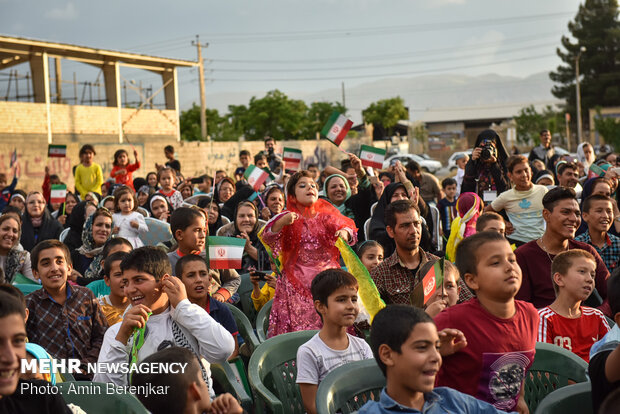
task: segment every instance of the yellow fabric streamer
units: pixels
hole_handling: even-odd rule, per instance
[[[336,246],[339,250],[345,264],[349,272],[357,279],[359,287],[359,295],[365,308],[368,312],[372,320],[378,311],[382,309],[386,306],[380,296],[377,288],[368,271],[356,254],[351,248],[340,236],[336,242]]]

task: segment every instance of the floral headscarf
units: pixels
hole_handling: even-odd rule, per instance
[[[103,259],[103,250],[104,246],[96,247],[93,235],[93,225],[96,214],[92,214],[85,222],[82,233],[82,246],[77,250],[79,254],[92,256],[93,260],[83,276],[86,278],[99,278],[102,273],[101,262]],[[112,233],[111,231],[106,242],[112,238]],[[112,222],[112,228],[115,226]]]

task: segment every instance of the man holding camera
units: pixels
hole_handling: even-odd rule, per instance
[[[267,159],[268,165],[270,170],[275,174],[279,174],[282,163],[281,159],[275,152],[275,139],[267,135],[264,139],[264,143],[265,149],[263,152]]]
[[[494,130],[488,129],[483,131],[478,135],[472,155],[465,167],[465,173],[461,189],[461,193],[468,192],[473,192],[478,194],[483,200],[487,204],[493,201],[501,193],[508,189],[508,182],[506,176],[506,164],[507,154],[499,136]]]

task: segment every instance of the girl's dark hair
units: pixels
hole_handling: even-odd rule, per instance
[[[173,211],[170,217],[170,225],[173,236],[176,241],[176,231],[179,230],[183,231],[193,224],[196,218],[204,218],[204,214],[196,209],[188,207],[179,207]]]
[[[148,184],[148,179],[150,175],[155,175],[157,179],[158,175],[156,172],[150,172],[148,173],[147,174],[145,179],[147,182]]]
[[[109,254],[110,250],[112,250],[112,248],[120,245],[124,245],[129,247],[133,249],[133,247],[131,243],[126,239],[122,237],[116,237],[109,239],[104,245],[104,246],[102,250],[102,256],[105,260]]]
[[[113,164],[114,166],[118,166],[118,160],[119,156],[123,154],[123,153],[127,155],[128,159],[129,157],[129,155],[127,151],[123,149],[119,149],[114,153],[113,160]]]
[[[82,146],[79,151],[79,156],[82,156],[85,152],[89,151],[93,152],[93,155],[97,155],[96,154],[94,147],[90,144],[86,144]]]
[[[295,197],[295,187],[298,181],[303,177],[307,177],[312,179],[313,176],[309,171],[305,170],[301,170],[292,175],[290,179],[288,181],[286,187],[286,196],[290,195],[291,197]]]
[[[172,174],[173,178],[176,176],[175,172],[172,168],[168,167],[164,167],[157,171],[157,181],[159,182],[161,178],[161,175],[165,172],[169,172]]]
[[[133,200],[133,207],[132,211],[136,211],[138,207],[138,201],[135,193],[130,187],[126,186],[121,186],[115,190],[113,194],[114,202],[114,212],[119,213],[120,209],[119,205],[121,196],[125,194],[129,194]]]
[[[363,242],[357,247],[357,250],[356,252],[358,257],[361,258],[365,252],[365,251],[369,249],[369,248],[378,247],[384,250],[383,246],[381,244],[374,240],[368,240]]]

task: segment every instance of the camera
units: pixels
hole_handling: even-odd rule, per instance
[[[495,146],[490,142],[486,141],[485,140],[480,147],[481,148],[480,159],[483,160],[487,160],[493,157],[497,158],[497,154]]]

